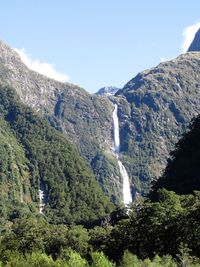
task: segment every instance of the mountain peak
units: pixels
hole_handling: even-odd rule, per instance
[[[102,88],[98,90],[99,91],[94,94],[98,95],[102,95],[100,96],[105,95],[115,95],[115,93],[119,90],[121,89],[114,86],[106,86]]]
[[[16,51],[6,44],[1,40],[0,41],[0,62],[5,64],[9,64],[13,62],[13,61],[17,61],[18,63],[21,62],[21,61],[20,57]]]
[[[200,51],[200,28],[196,33],[194,38],[190,46],[189,47],[187,52],[196,51]]]

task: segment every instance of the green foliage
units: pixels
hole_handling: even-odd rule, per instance
[[[121,175],[119,172],[119,167],[117,163],[116,159],[117,158],[112,155],[107,153],[99,152],[97,154],[92,161],[91,164],[93,170],[96,178],[99,183],[104,191],[106,195],[108,195],[112,202],[116,204],[120,204],[121,202],[122,196],[120,195],[121,189],[120,187]]]
[[[174,193],[163,189],[159,191],[159,202],[152,202],[148,200],[138,205],[133,206],[131,211],[129,211],[130,217],[129,219],[122,220],[116,225],[112,229],[106,238],[107,247],[103,238],[99,239],[99,245],[106,255],[115,261],[118,262],[122,256],[124,251],[128,250],[142,259],[148,258],[153,259],[156,253],[161,256],[168,255],[175,257],[179,252],[179,247],[180,243],[187,244],[191,250],[191,255],[199,257],[200,255],[200,235],[199,237],[200,229],[199,219],[200,217],[199,212],[200,210],[199,193],[195,193],[195,195],[191,195],[179,196]]]
[[[53,225],[48,223],[40,216],[37,218],[30,218],[18,219],[10,226],[5,226],[5,230],[2,234],[0,249],[0,259],[9,260],[10,256],[13,252],[26,254],[35,251],[41,251],[47,255],[51,255],[54,260],[59,259],[66,261],[69,260],[70,253],[73,251],[71,261],[91,258],[89,255],[92,251],[92,266],[112,266],[112,261],[119,263],[124,267],[130,267],[141,263],[141,267],[146,266],[161,266],[172,267],[176,266],[174,262],[170,257],[164,255],[170,255],[176,259],[178,263],[198,264],[200,256],[200,193],[196,192],[192,195],[177,195],[173,192],[164,189],[159,191],[159,202],[144,201],[132,206],[129,211],[129,218],[121,220],[114,226],[98,227],[88,230],[80,226],[75,225],[68,227],[64,225]]]
[[[103,252],[94,252],[91,254],[92,260],[92,262],[91,267],[115,267],[115,264],[109,261],[105,255],[104,256]]]
[[[183,267],[191,266],[191,264],[193,264],[195,258],[190,256],[191,251],[185,244],[181,243],[179,249],[179,254],[178,252],[177,257],[179,262],[179,266],[180,265]]]
[[[47,255],[43,253],[34,252],[31,254],[26,254],[25,257],[27,266],[33,266],[37,267],[42,266],[47,267],[51,267],[55,266],[56,267],[57,265],[53,260],[51,257],[52,256],[47,256]]]
[[[89,238],[90,236],[89,243],[90,245],[94,251],[105,251],[105,250],[107,247],[109,241],[109,237],[112,229],[112,227],[108,227],[102,228],[104,227],[99,227],[97,226],[89,231]]]
[[[110,211],[112,206],[102,192],[91,171],[80,157],[78,153],[66,139],[63,135],[51,128],[47,121],[41,118],[29,108],[21,104],[15,92],[9,88],[5,87],[0,87],[0,112],[1,118],[0,122],[2,126],[0,145],[0,155],[1,159],[0,166],[1,177],[0,182],[1,197],[5,200],[2,201],[2,213],[4,217],[10,210],[15,201],[17,207],[28,203],[27,210],[33,209],[29,206],[33,205],[34,212],[37,212],[39,201],[38,191],[40,186],[44,187],[45,197],[45,208],[44,213],[48,221],[56,223],[61,223],[84,222],[94,220],[103,216]],[[20,215],[14,215],[12,211],[11,217],[15,218]]]
[[[141,264],[141,259],[140,261],[136,255],[134,255],[127,250],[125,250],[123,255],[121,261],[120,267],[139,267]]]
[[[197,79],[199,71],[199,64],[198,53],[195,54],[192,53],[179,56],[177,59],[159,64],[158,66],[140,73],[126,84],[123,89],[119,90],[117,94],[119,102],[120,128],[121,150],[124,156],[124,162],[130,176],[138,192],[141,192],[144,196],[149,192],[150,186],[150,182],[159,178],[162,170],[165,168],[169,152],[173,149],[175,144],[185,130],[192,117],[199,113],[199,91],[197,87],[199,80]],[[195,176],[193,179],[197,179]]]
[[[110,198],[113,202],[117,203],[119,200],[119,188],[114,192],[112,185],[116,183],[115,178],[119,171],[116,165],[116,160],[114,162],[112,157],[107,157],[104,152],[107,150],[107,146],[111,146],[110,135],[110,129],[113,124],[112,115],[111,117],[113,106],[107,97],[101,97],[89,94],[79,88],[75,92],[75,88],[72,90],[63,90],[62,94],[59,98],[55,107],[53,120],[51,116],[49,120],[54,122],[52,124],[55,128],[57,124],[62,124],[62,128],[64,128],[72,142],[76,144],[80,153],[87,161],[91,166],[97,179],[99,182],[103,190]]]
[[[177,267],[177,265],[173,259],[172,258],[172,257],[167,255],[167,256],[160,257],[157,255],[151,260],[148,258],[143,261],[141,260],[135,255],[126,250],[123,255],[121,262],[120,267]]]
[[[3,247],[2,254],[3,256],[5,251],[12,250],[17,251],[21,253],[30,253],[33,251],[44,251],[48,254],[52,255],[53,258],[57,258],[66,249],[71,249],[84,256],[88,254],[90,249],[89,244],[89,237],[88,230],[80,226],[74,226],[68,227],[64,225],[53,225],[49,224],[39,217],[38,219],[18,219],[4,235],[1,242]]]
[[[112,207],[102,193],[89,168],[62,134],[52,129],[46,121],[20,102],[14,91],[5,86],[0,88],[0,238],[0,259],[2,266],[67,267],[71,266],[112,267],[116,266],[125,267],[173,267],[177,266],[186,267],[200,266],[200,192],[192,191],[200,188],[199,172],[200,148],[200,116],[193,120],[188,131],[177,144],[175,149],[171,154],[166,170],[160,180],[154,185],[151,197],[154,201],[147,199],[142,202],[137,202],[130,207],[128,215],[123,213],[120,209],[108,215]],[[159,154],[158,147],[158,140],[151,135],[153,131],[158,137],[161,133],[157,128],[153,129],[153,119],[150,115],[150,111],[155,112],[159,111],[159,106],[149,94],[143,95],[139,92],[139,100],[131,103],[131,109],[126,109],[126,100],[120,109],[130,117],[140,105],[149,121],[139,124],[136,117],[132,116],[133,128],[127,119],[124,123],[122,131],[122,160],[133,177],[136,186],[143,194],[147,189],[150,174],[156,174],[162,164],[163,158],[156,167],[152,160]],[[94,121],[87,118],[84,123],[88,124],[88,131],[84,132],[85,126],[81,124],[76,112],[71,113],[72,122],[76,131],[80,130],[79,149],[92,166],[98,181],[113,201],[117,202],[120,196],[114,193],[115,184],[109,180],[111,173],[118,174],[116,163],[110,155],[100,151],[97,139],[87,138],[96,134]],[[45,195],[45,203],[44,216],[38,215],[38,191],[41,185],[44,189]],[[96,227],[89,230],[75,223],[84,223],[99,219],[106,215],[101,227]],[[183,123],[184,112],[174,103],[170,103],[170,109],[177,121]],[[56,112],[57,118],[67,118],[65,103],[61,103]],[[171,140],[174,134],[178,134],[179,130],[170,131],[171,126],[161,134]],[[135,129],[140,132],[142,138],[132,142]],[[80,109],[80,103],[75,102],[76,109]],[[169,141],[166,150],[170,148]],[[98,106],[99,102],[93,102]],[[148,157],[148,167],[146,161]]]
[[[67,243],[68,247],[69,247],[82,255],[86,255],[89,249],[88,244],[89,238],[88,231],[84,228],[81,226],[73,226],[69,228],[66,235]]]
[[[5,249],[8,250],[15,250],[23,253],[30,252],[37,250],[41,250],[44,251],[44,240],[45,236],[48,232],[48,226],[43,220],[31,219],[18,219],[12,226],[10,230],[5,234],[3,240],[2,238],[2,243]]]
[[[54,261],[51,256],[46,255],[45,253],[38,252],[34,252],[30,254],[28,254],[26,253],[25,255],[16,253],[13,253],[11,254],[9,259],[3,264],[2,263],[2,267],[68,267],[71,265],[67,265],[67,263],[59,259]]]
[[[88,265],[87,261],[81,257],[79,253],[70,249],[63,251],[61,256],[64,262],[65,260],[66,264],[66,267],[87,267]]]
[[[129,219],[123,220],[113,227],[110,226],[106,228],[97,227],[88,231],[81,226],[50,225],[41,218],[35,219],[17,219],[7,232],[3,232],[0,241],[0,261],[2,261],[2,266],[46,267],[50,266],[59,267],[85,266],[98,267],[112,267],[116,266],[125,267],[162,267],[174,267],[178,266],[187,267],[195,267],[200,266],[200,239],[199,234],[200,230],[199,221],[199,217],[194,216],[194,211],[199,211],[199,199],[192,196],[178,196],[171,192],[161,191],[161,197],[159,202],[155,203],[148,202],[144,203],[140,206],[135,207]],[[172,256],[168,256],[169,252]]]
[[[171,152],[171,157],[168,161],[168,163],[163,175],[158,181],[153,184],[152,192],[150,194],[150,198],[157,200],[156,193],[159,188],[165,188],[169,190],[172,190],[179,194],[190,194],[195,190],[199,190],[200,186],[200,180],[199,176],[200,170],[199,160],[200,156],[200,141],[199,137],[200,133],[200,116],[197,116],[190,124],[189,129],[182,137],[176,145],[175,150]]]

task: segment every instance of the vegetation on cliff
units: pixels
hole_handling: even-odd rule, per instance
[[[0,116],[1,128],[0,151],[1,158],[0,167],[0,171],[1,209],[1,213],[8,216],[14,216],[21,210],[38,211],[39,199],[38,191],[41,186],[45,194],[45,206],[44,213],[48,221],[56,223],[61,222],[66,223],[90,221],[100,218],[110,211],[111,205],[108,200],[104,195],[89,168],[81,158],[78,153],[66,139],[65,136],[53,129],[46,120],[36,114],[28,107],[21,103],[15,91],[5,86],[0,86]]]
[[[144,195],[149,191],[151,182],[159,178],[166,165],[169,154],[173,149],[176,143],[186,129],[191,119],[199,113],[200,98],[199,91],[199,74],[200,70],[199,66],[200,56],[200,52],[191,52],[179,56],[175,59],[161,63],[156,67],[140,73],[126,84],[123,89],[117,92],[117,97],[119,100],[119,114],[121,134],[121,151],[124,156],[124,163],[137,190]]]

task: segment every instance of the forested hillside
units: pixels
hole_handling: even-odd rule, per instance
[[[116,93],[120,100],[119,109],[119,113],[121,124],[121,149],[124,156],[124,162],[127,169],[131,175],[133,183],[139,192],[146,193],[149,191],[151,181],[159,178],[166,165],[170,152],[183,133],[186,129],[191,119],[199,113],[200,97],[199,90],[200,80],[199,76],[200,68],[200,52],[190,52],[183,54],[172,60],[160,63],[157,67],[144,71],[140,73],[126,84],[121,90]]]
[[[192,117],[198,114],[200,101],[199,90],[200,55],[198,51],[185,53],[173,60],[161,63],[157,67],[141,72],[132,79],[114,96],[105,96],[91,95],[83,89],[70,83],[61,83],[32,71],[25,66],[16,52],[5,44],[0,41],[0,80],[15,89],[22,102],[30,106],[37,112],[48,119],[52,126],[63,133],[71,143],[75,144],[80,154],[87,161],[101,187],[111,200],[118,204],[122,204],[122,190],[123,186],[116,158],[113,154],[114,141],[112,112],[114,108],[113,103],[118,104],[118,113],[120,133],[120,159],[126,168],[131,181],[131,189],[133,198],[137,192],[144,195],[148,192],[152,181],[159,178],[165,166],[169,153],[186,128]]]
[[[15,56],[14,71],[11,81],[15,86],[14,90],[6,85],[12,76],[8,66],[1,65],[1,78],[6,82],[0,86],[0,171],[0,263],[4,266],[38,266],[43,267],[52,266],[132,267],[139,266],[194,267],[200,266],[200,225],[199,221],[200,201],[200,164],[200,115],[192,120],[188,129],[186,127],[193,115],[197,114],[200,101],[199,94],[199,52],[190,52],[174,60],[161,64],[157,67],[139,74],[114,96],[105,97],[91,96],[78,87],[67,88],[62,84],[50,81],[47,87],[47,78],[39,75],[40,85],[34,74],[25,68]],[[130,206],[114,208],[102,191],[100,185],[113,202],[120,203],[121,193],[121,180],[113,150],[113,101],[118,107],[117,117],[120,125],[120,157],[127,169],[132,182],[131,189],[136,198]],[[30,78],[28,89],[19,87],[22,85],[18,70],[26,78]],[[41,115],[22,103],[21,99],[28,103],[28,93],[32,98],[29,105],[37,108]],[[145,194],[149,189],[153,180],[151,193],[145,198],[135,192]],[[48,91],[48,87],[51,83],[59,86]],[[185,132],[172,151],[173,146],[184,131]],[[167,165],[162,175],[161,171],[168,157]],[[76,143],[77,149],[73,147],[68,138]],[[90,165],[95,173],[96,180],[91,170]],[[80,152],[87,162],[80,157]]]
[[[158,189],[163,187],[169,190],[172,190],[179,194],[186,194],[190,193],[194,190],[199,190],[200,188],[200,138],[199,140],[200,132],[200,115],[195,118],[191,122],[187,132],[185,133],[176,145],[174,150],[170,154],[171,157],[168,159],[168,163],[166,168],[163,174],[159,180],[154,183],[151,194],[152,197],[155,196]]]
[[[44,215],[48,221],[56,223],[66,223],[91,221],[100,218],[110,211],[111,207],[109,201],[104,195],[90,170],[77,152],[62,134],[53,129],[46,120],[39,116],[30,108],[21,103],[15,91],[7,87],[0,85],[0,118],[1,128],[0,151],[1,159],[0,170],[1,212],[3,218],[19,217],[24,213],[29,212],[39,213],[39,189],[44,190]]]
[[[173,178],[169,178],[165,188],[161,189],[156,188],[156,199],[143,198],[139,197],[128,209],[117,209],[104,218],[102,222],[102,227],[96,226],[88,229],[80,225],[68,225],[60,224],[61,220],[54,220],[52,225],[48,223],[49,216],[37,216],[33,213],[12,213],[12,217],[2,217],[0,227],[1,232],[0,251],[0,258],[3,266],[38,266],[42,267],[49,266],[68,266],[116,267],[149,267],[177,267],[181,266],[194,267],[200,266],[200,225],[199,221],[200,201],[200,191],[192,191],[197,188],[195,180],[182,175],[183,173],[190,174],[192,178],[199,163],[198,158],[200,154],[198,137],[200,128],[200,116],[193,120],[189,129],[178,143],[175,152],[173,152],[174,158],[169,160],[165,173],[169,172],[173,174]],[[7,126],[12,124],[11,132],[15,129],[17,121],[21,121],[25,117],[20,117],[13,91],[4,88],[5,93],[0,95],[4,100],[5,106],[0,105],[3,117],[7,118]],[[184,182],[188,185],[191,181],[191,186],[187,188],[187,194],[177,194],[172,191],[167,191],[166,188],[181,188]],[[23,141],[24,136],[33,129],[28,122],[29,128],[25,131],[22,126],[16,136],[20,135],[24,146],[29,146],[29,143]],[[8,91],[13,100],[12,106],[15,107],[16,119],[12,112],[13,108],[8,112],[9,103]],[[160,187],[165,187],[162,176],[157,183]],[[34,121],[32,111],[24,114]],[[40,169],[36,156],[34,157],[36,165]],[[37,133],[37,126],[33,132]],[[35,153],[30,149],[28,153]],[[181,164],[188,161],[188,164]],[[177,161],[181,163],[172,163]],[[29,160],[26,165],[29,166]]]

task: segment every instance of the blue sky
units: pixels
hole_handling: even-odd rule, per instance
[[[61,77],[83,87],[90,92],[94,92],[104,86],[112,85],[121,87],[142,70],[155,66],[163,59],[169,59],[175,57],[182,52],[181,47],[184,40],[183,32],[187,27],[200,22],[200,1],[194,0],[190,1],[172,0],[165,1],[155,0],[148,1],[120,0],[5,0],[7,1],[0,0],[1,5],[0,28],[0,39],[7,43],[14,48],[25,49],[21,53],[26,54],[26,59],[30,64],[34,63],[36,68],[42,67],[48,69],[49,67],[49,72],[56,71],[62,74]]]

